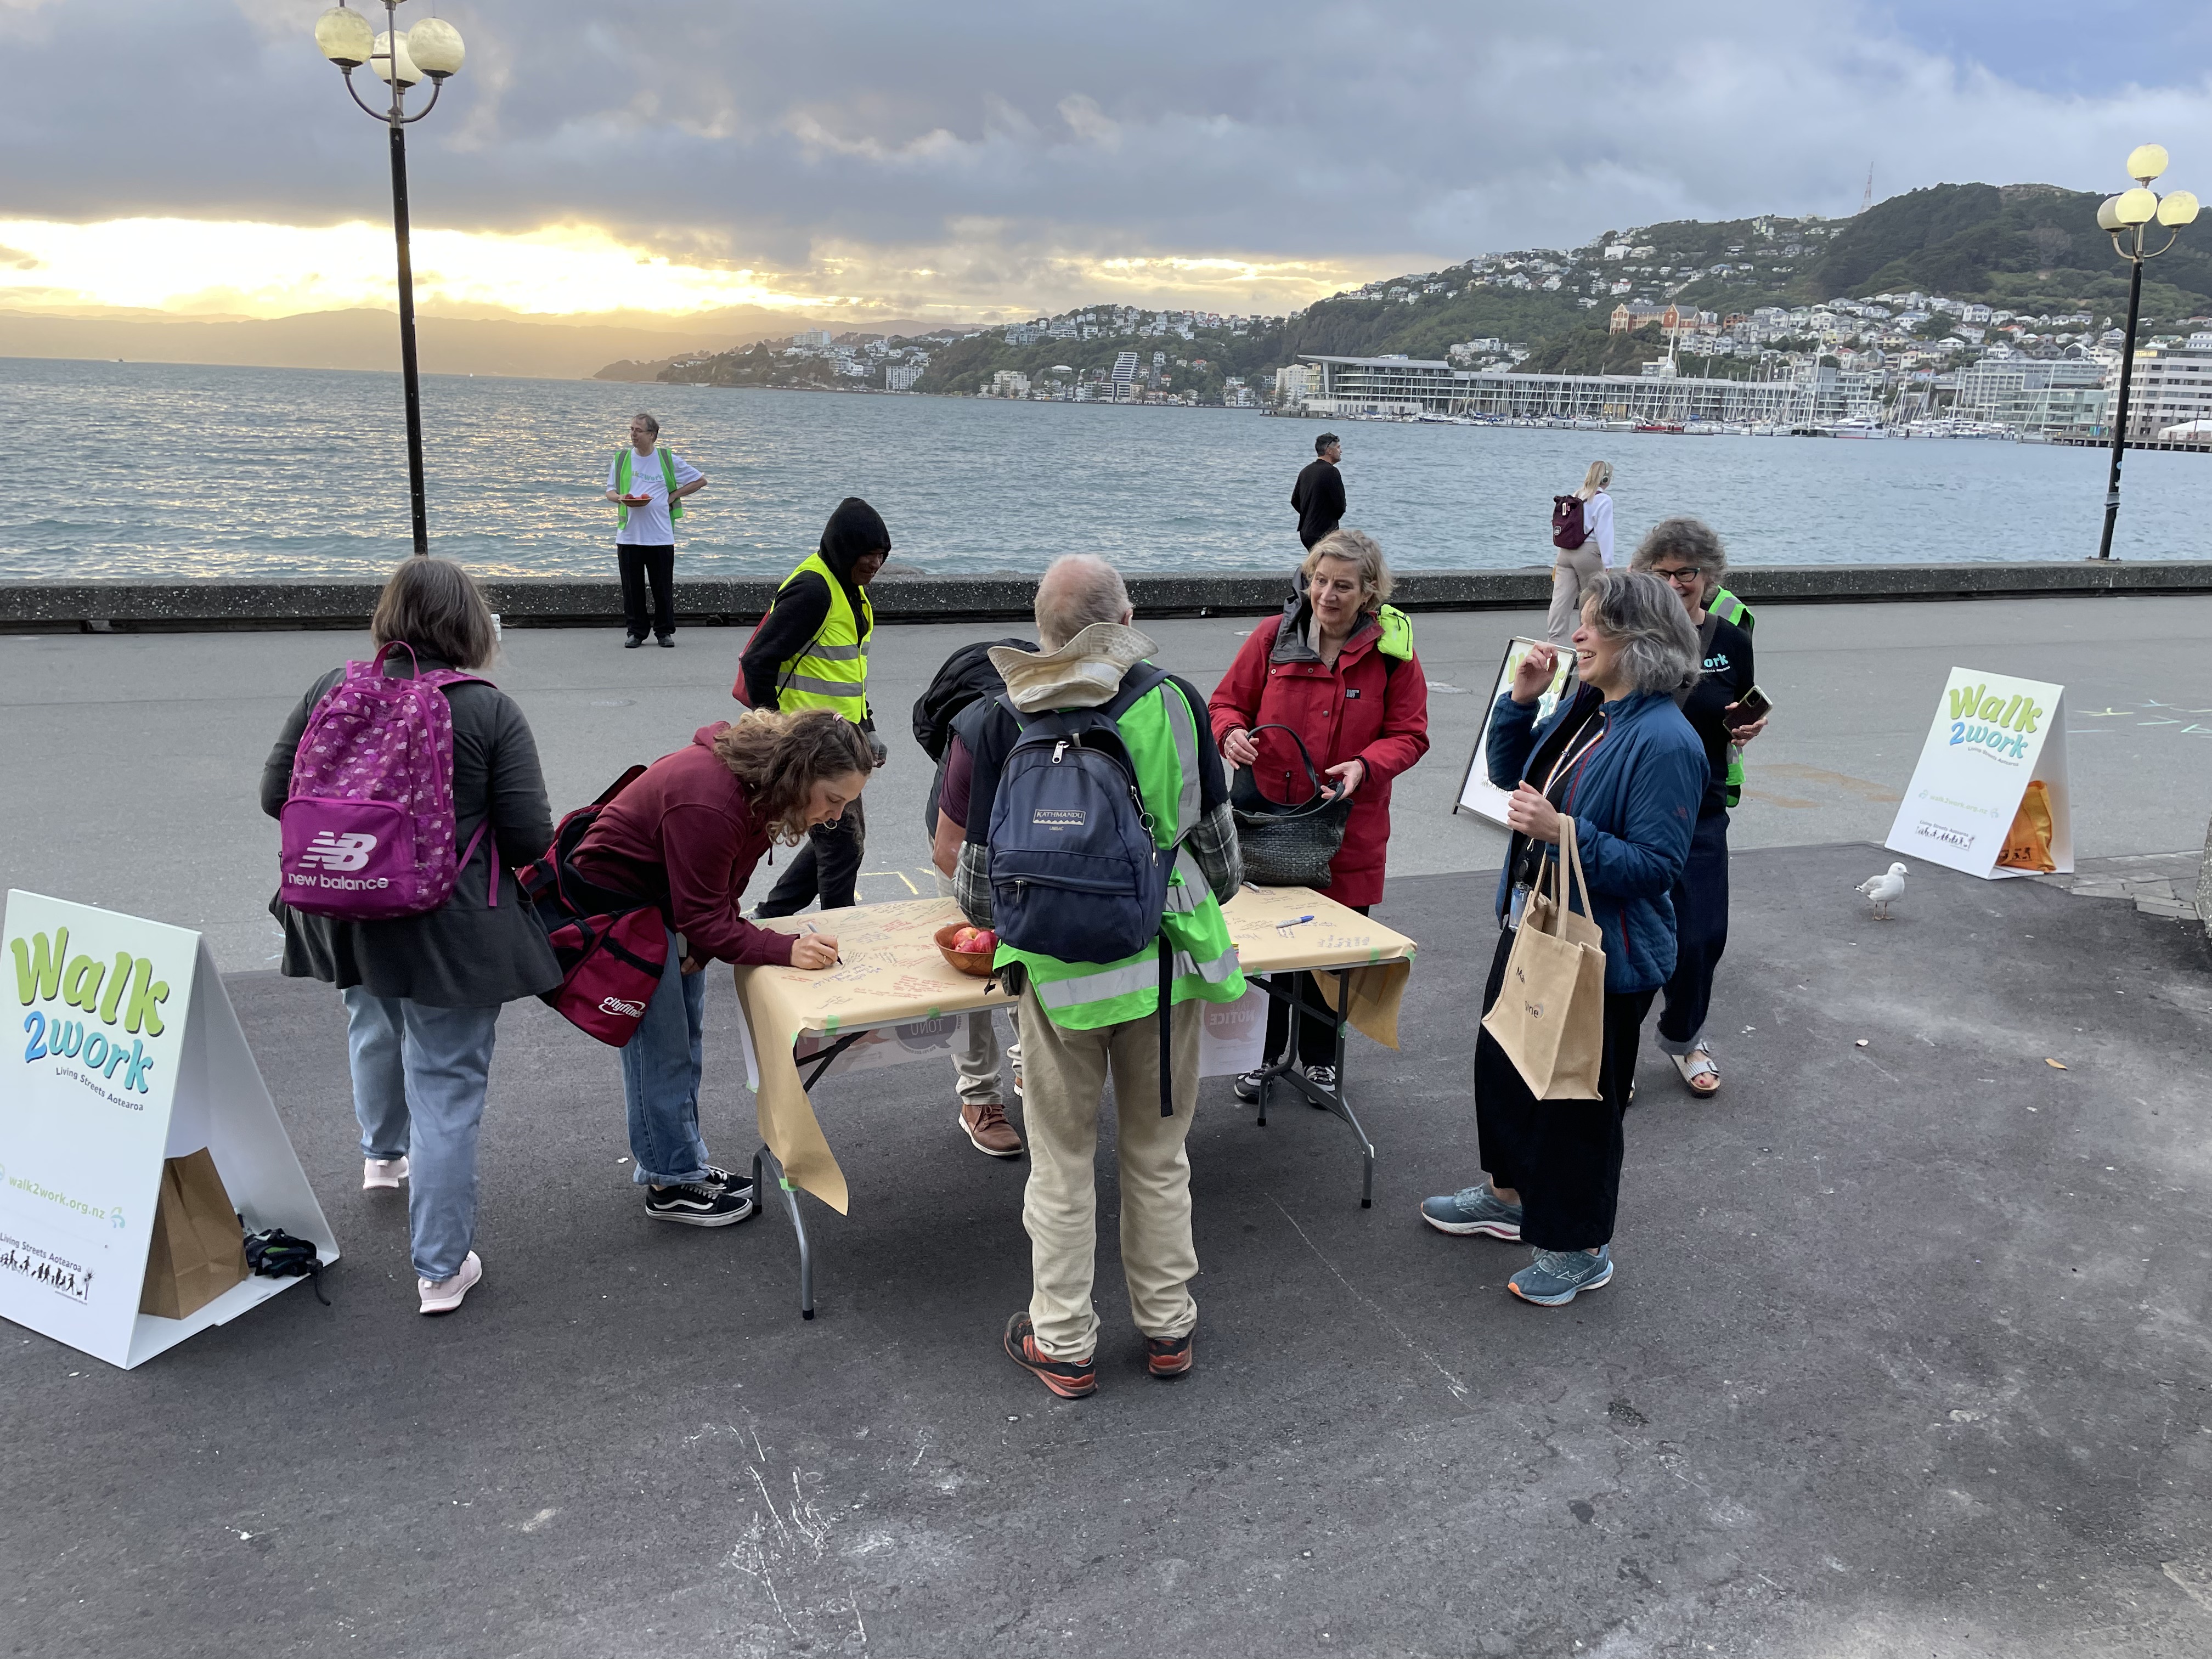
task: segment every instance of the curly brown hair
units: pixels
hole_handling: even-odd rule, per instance
[[[855,772],[865,780],[876,764],[866,738],[858,726],[829,709],[808,709],[791,714],[757,708],[719,733],[713,743],[715,753],[744,787],[757,814],[784,844],[795,844],[807,830],[805,815],[814,783]]]

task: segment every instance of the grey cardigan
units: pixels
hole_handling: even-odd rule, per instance
[[[448,1008],[491,1006],[555,988],[562,978],[552,951],[514,880],[514,869],[541,856],[550,843],[553,823],[533,736],[518,705],[490,684],[464,684],[446,690],[453,715],[453,793],[460,846],[489,817],[491,831],[461,872],[451,898],[434,912],[392,920],[351,922],[301,913],[273,896],[269,908],[285,930],[282,973]],[[287,799],[296,748],[314,705],[343,675],[336,669],[316,682],[289,716],[264,767],[260,793],[263,811],[276,817]],[[496,843],[501,865],[497,906],[489,905],[491,845]],[[405,660],[386,661],[387,676],[411,672]],[[426,653],[419,659],[425,669],[450,666]]]

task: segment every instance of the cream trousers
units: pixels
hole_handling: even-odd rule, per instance
[[[1097,1249],[1096,1158],[1099,1110],[1109,1070],[1116,1103],[1121,1251],[1133,1322],[1146,1337],[1178,1338],[1195,1326],[1198,1310],[1188,1286],[1198,1271],[1192,1232],[1189,1166],[1185,1144],[1196,1103],[1201,1007],[1188,1004],[1173,1011],[1174,1115],[1161,1115],[1156,1016],[1088,1031],[1063,1029],[1051,1022],[1030,987],[1023,994],[1020,1020],[1024,1066],[1024,1118],[1030,1158],[1023,1219],[1032,1243],[1033,1294],[1030,1310],[1037,1344],[1055,1359],[1085,1360],[1096,1352],[1099,1322],[1092,1302]]]
[[[1563,647],[1571,646],[1573,633],[1579,625],[1581,601],[1595,576],[1604,568],[1598,544],[1593,538],[1575,550],[1559,550],[1553,572],[1553,590],[1547,618],[1547,636],[1552,643]]]

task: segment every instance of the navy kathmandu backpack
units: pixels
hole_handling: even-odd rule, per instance
[[[1103,963],[1127,958],[1158,939],[1175,854],[1157,845],[1132,762],[1114,719],[1169,678],[1150,663],[1133,666],[1115,698],[1103,707],[1024,715],[1002,696],[1021,733],[1006,757],[995,793],[988,835],[993,918],[1001,943],[1070,962]]]

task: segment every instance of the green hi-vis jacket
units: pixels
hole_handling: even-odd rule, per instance
[[[1755,620],[1754,614],[1739,598],[1725,588],[1717,588],[1708,601],[1706,609],[1748,635],[1753,634]],[[1726,781],[1726,801],[1730,809],[1739,805],[1745,775],[1740,749],[1731,747]]]
[[[796,566],[782,586],[806,572],[818,575],[829,590],[829,613],[819,632],[798,656],[777,665],[778,707],[787,713],[807,708],[830,708],[857,726],[867,713],[866,693],[869,653],[872,639],[872,607],[865,588],[860,588],[860,611],[856,613],[842,583],[818,550]]]
[[[655,449],[665,483],[672,520],[683,518],[685,509],[676,494],[678,489],[671,453],[665,445],[658,445]],[[619,453],[616,466],[617,489],[618,494],[631,494],[633,447],[626,444]],[[627,527],[629,507],[617,503],[617,528]]]
[[[1200,819],[1199,718],[1179,688],[1165,681],[1134,702],[1115,722],[1136,770],[1139,791],[1159,848],[1176,849],[1162,927],[1172,952],[1170,1000],[1175,1006],[1191,1000],[1234,1002],[1247,988],[1223,914],[1194,859],[1181,845]],[[1074,963],[1001,945],[995,962],[1024,963],[1034,994],[1054,1024],[1070,1030],[1090,1030],[1145,1018],[1158,1007],[1159,950],[1157,942],[1115,963]]]

